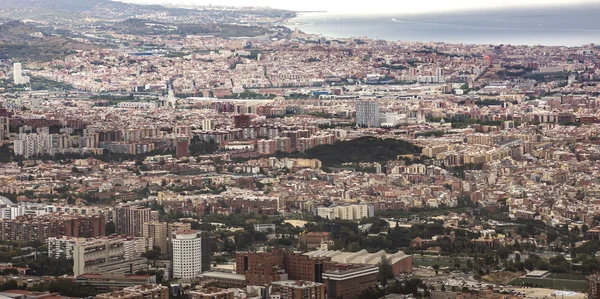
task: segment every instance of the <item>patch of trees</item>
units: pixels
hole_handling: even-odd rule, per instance
[[[474,170],[482,170],[483,168],[483,164],[468,163],[463,165],[451,167],[447,167],[446,170],[450,171],[453,175],[459,178],[464,179],[465,177],[465,171]]]
[[[495,106],[502,105],[506,102],[494,99],[483,99],[485,100],[480,100],[475,102],[476,105],[479,106]]]
[[[218,145],[216,143],[212,142],[202,142],[196,134],[191,140],[189,149],[190,153],[192,156],[196,156],[210,154],[214,153],[218,149]]]
[[[390,160],[396,160],[398,155],[421,153],[421,148],[403,140],[389,139],[381,139],[373,137],[364,137],[348,141],[339,141],[330,145],[322,145],[309,149],[303,153],[294,153],[288,156],[299,158],[319,159],[324,167],[331,167],[338,166],[344,163],[377,162],[384,162]]]

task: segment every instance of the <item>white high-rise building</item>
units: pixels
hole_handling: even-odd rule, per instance
[[[334,205],[327,207],[322,206],[318,207],[317,206],[316,215],[328,219],[356,220],[359,220],[365,218],[369,218],[374,216],[374,206],[365,204],[353,204],[349,205]]]
[[[211,119],[203,119],[202,122],[202,130],[207,131],[212,131],[213,129],[213,120]]]
[[[380,127],[379,103],[375,101],[358,101],[356,104],[356,123],[358,126],[375,127]]]
[[[14,84],[28,84],[30,81],[30,77],[28,76],[23,76],[22,73],[22,64],[20,63],[14,63],[13,68],[13,74]]]
[[[46,153],[47,147],[47,142],[48,134],[24,134],[22,133],[17,140],[14,141],[14,151],[15,155],[23,156],[27,158],[33,156],[34,156]]]
[[[436,83],[445,83],[445,78],[443,74],[443,70],[442,68],[438,68],[437,70],[436,68],[436,73],[435,77]]]
[[[180,231],[176,232],[175,237],[172,241],[173,251],[173,277],[181,279],[193,279],[198,277],[202,272],[202,240],[197,231],[193,230],[186,231]]]

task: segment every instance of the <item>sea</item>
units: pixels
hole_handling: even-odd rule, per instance
[[[285,25],[292,29],[297,28],[305,33],[318,34],[332,38],[366,37],[392,41],[407,41],[461,43],[468,44],[572,46],[579,46],[592,43],[600,45],[600,3],[591,5],[551,7],[532,7],[524,8],[421,14],[395,13],[363,15],[339,15],[332,13],[301,13]]]

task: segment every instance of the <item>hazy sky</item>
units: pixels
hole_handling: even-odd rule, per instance
[[[385,12],[394,13],[414,13],[444,11],[456,11],[472,9],[501,8],[505,8],[527,6],[569,5],[579,3],[596,4],[600,5],[600,0],[482,0],[372,0],[346,0],[342,1],[338,0],[122,0],[120,1],[144,4],[168,3],[208,5],[206,4],[233,6],[270,6],[268,7],[296,10],[321,10],[336,13],[381,13]]]

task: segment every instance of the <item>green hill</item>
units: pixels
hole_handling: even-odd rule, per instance
[[[344,163],[377,162],[383,162],[391,160],[396,160],[398,155],[411,154],[420,154],[421,148],[403,140],[391,139],[383,139],[372,137],[363,137],[348,141],[340,141],[330,145],[321,145],[308,150],[301,155],[306,158],[321,160],[324,167],[329,167],[338,166]]]

